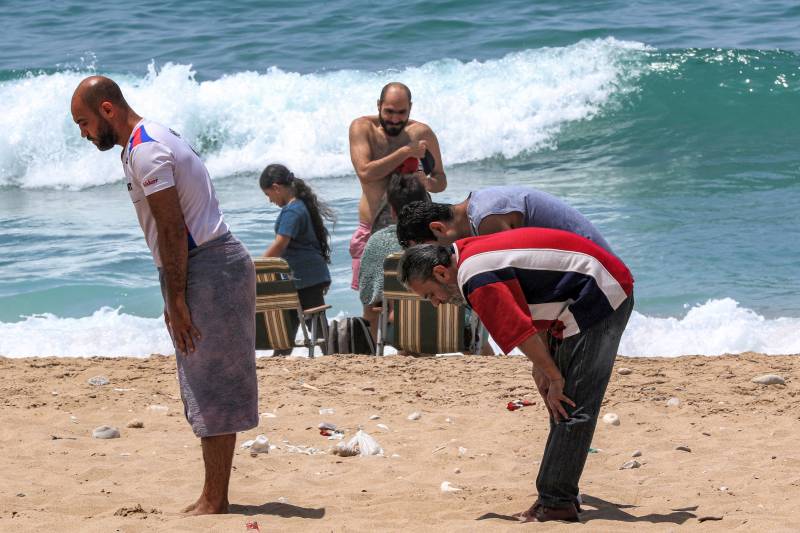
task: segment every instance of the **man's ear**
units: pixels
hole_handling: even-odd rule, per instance
[[[451,257],[451,264],[447,267],[445,267],[445,271],[443,274],[442,282],[449,285],[457,285],[458,281],[458,276],[457,269],[454,257]]]
[[[434,221],[429,223],[429,228],[432,233],[437,240],[445,236],[446,236],[446,232],[447,228],[444,222],[438,221]]]
[[[377,104],[378,114],[380,115],[382,101],[381,103],[380,98],[378,101],[377,99]]]
[[[448,267],[441,265],[437,265],[433,267],[432,272],[435,280],[440,283],[448,283],[450,276]]]
[[[111,103],[107,101],[103,101],[100,105],[100,110],[103,115],[108,119],[113,118],[114,114],[114,108]]]

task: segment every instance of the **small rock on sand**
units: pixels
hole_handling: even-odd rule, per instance
[[[370,420],[376,420],[380,419],[380,416],[376,414],[374,414],[369,417]]]
[[[128,428],[134,428],[139,429],[144,427],[144,423],[140,420],[136,419],[129,421],[126,426]]]
[[[755,377],[751,380],[752,382],[764,385],[773,385],[777,384],[784,385],[785,381],[783,377],[777,375],[771,374],[764,375]]]
[[[633,371],[629,368],[625,367],[622,367],[617,370],[617,372],[618,374],[623,375],[630,375],[632,372]]]
[[[691,448],[689,446],[683,445],[678,445],[680,446],[676,446],[675,450],[689,452],[691,452]]]
[[[88,382],[90,385],[97,386],[102,386],[107,385],[110,383],[109,379],[105,376],[99,375],[101,376],[95,376],[89,379]]]
[[[700,522],[711,521],[719,521],[723,519],[723,516],[707,515],[706,516],[702,516],[698,518],[699,523]]]
[[[641,464],[637,461],[635,460],[631,460],[626,462],[619,468],[622,469],[633,469],[640,468]]]
[[[607,424],[616,426],[620,425],[620,419],[618,415],[614,413],[608,413],[603,416],[603,422]]]
[[[412,412],[414,413],[409,414],[407,418],[408,420],[415,421],[420,419],[421,417],[421,413],[417,412]]]
[[[631,457],[635,458],[638,457],[642,456],[642,452],[640,450],[636,450],[632,453]]]
[[[443,481],[440,486],[441,493],[442,492],[459,492],[463,490],[459,487],[453,485],[449,482],[447,481]]]
[[[679,398],[675,397],[671,397],[666,403],[668,407],[677,407],[679,406],[681,402]]]
[[[92,431],[93,438],[102,439],[107,439],[120,438],[120,433],[118,429],[114,427],[110,426],[99,426]]]

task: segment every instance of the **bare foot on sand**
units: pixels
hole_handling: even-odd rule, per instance
[[[186,507],[181,511],[183,514],[192,515],[221,514],[227,514],[229,505],[227,501],[224,502],[220,505],[215,505],[211,503],[203,498],[201,498],[192,504]]]

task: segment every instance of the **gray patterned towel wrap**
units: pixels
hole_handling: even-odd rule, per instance
[[[195,352],[188,355],[178,352],[176,356],[180,388],[186,417],[196,436],[205,437],[235,433],[256,427],[259,421],[257,381],[255,359],[255,273],[251,257],[244,246],[231,233],[227,234],[189,251],[186,298],[193,324],[203,337],[195,342]],[[166,288],[163,273],[159,274],[163,296]]]

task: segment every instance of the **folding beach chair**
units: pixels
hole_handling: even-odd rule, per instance
[[[388,255],[384,262],[384,293],[378,328],[377,355],[383,355],[385,345],[389,344],[400,350],[414,353],[429,354],[461,352],[479,353],[481,335],[476,331],[470,331],[465,320],[466,307],[449,304],[441,304],[437,307],[409,290],[399,281],[398,270],[401,253]],[[387,339],[388,321],[390,310],[394,311],[393,330],[393,339]]]
[[[320,346],[324,354],[328,334],[328,324],[325,311],[332,306],[328,304],[309,309],[302,309],[288,263],[282,258],[254,258],[256,274],[256,350],[285,350],[304,345],[308,350],[308,357],[314,357],[314,346]],[[302,344],[297,343],[294,336],[298,323],[304,336]],[[310,336],[305,320],[311,321]]]

